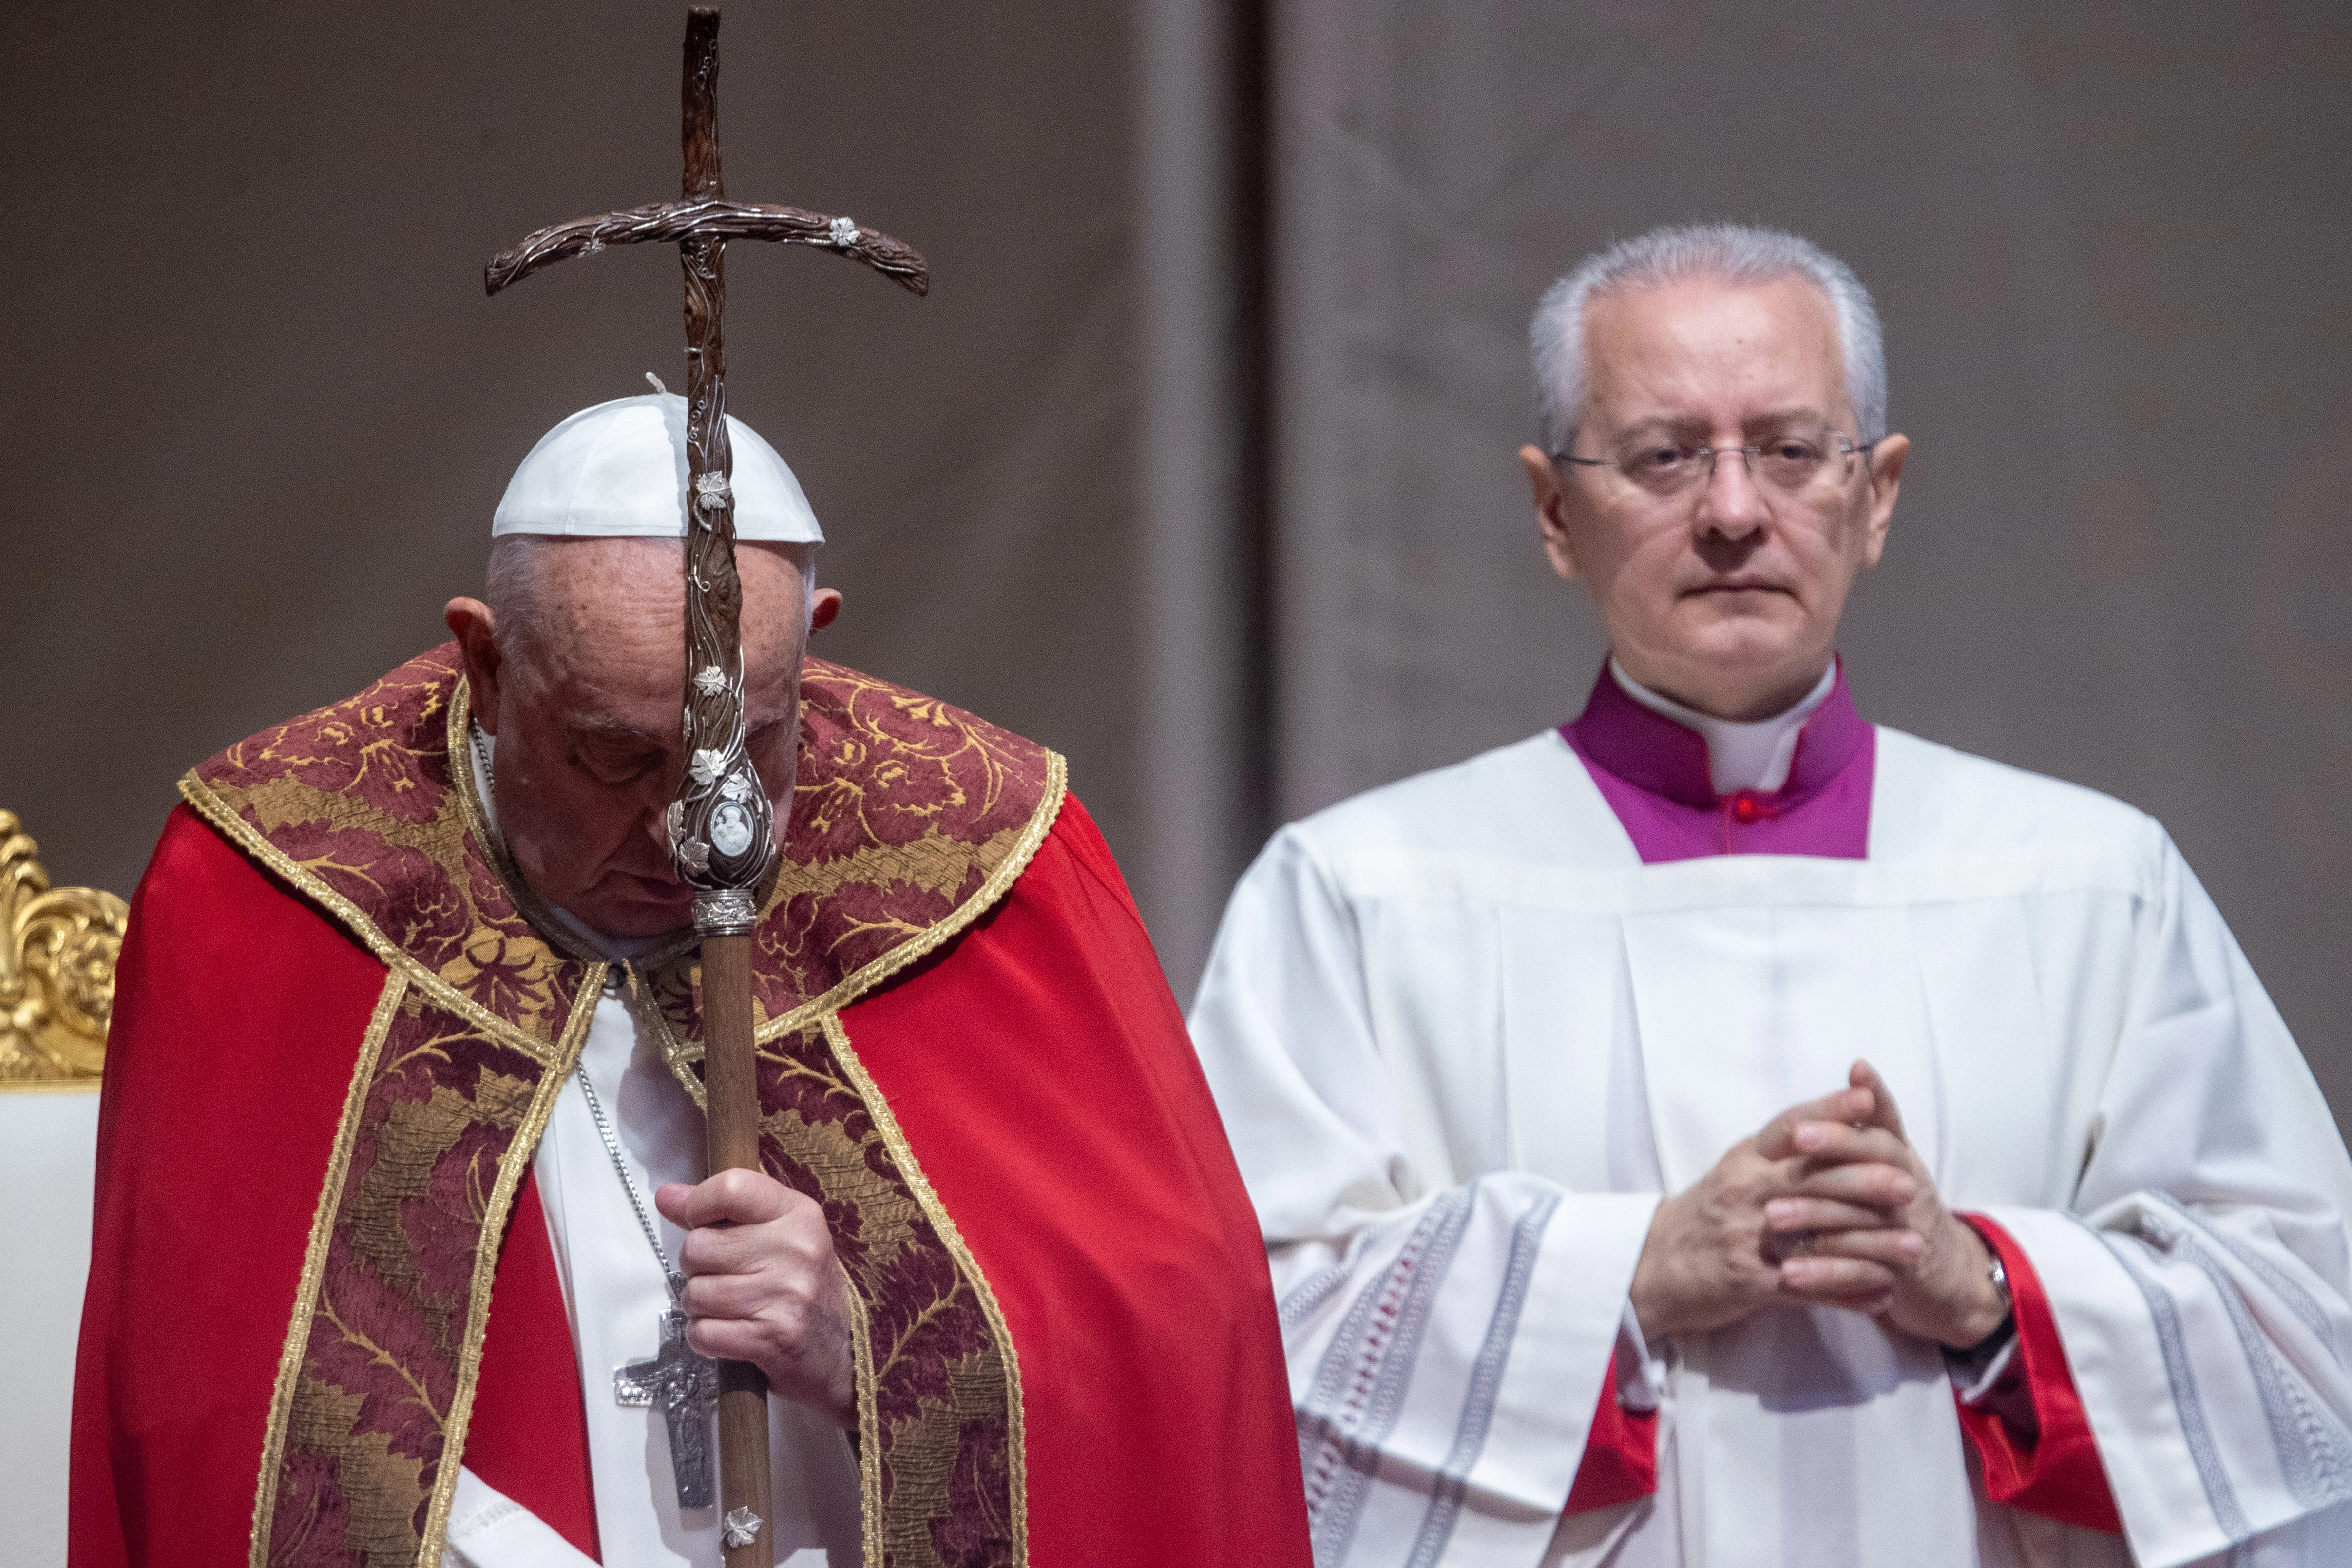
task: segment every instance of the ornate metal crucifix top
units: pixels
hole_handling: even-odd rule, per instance
[[[685,47],[682,199],[604,214],[542,229],[488,262],[484,281],[490,295],[550,263],[622,244],[660,242],[678,244],[684,271],[689,491],[686,533],[688,683],[683,704],[687,772],[667,823],[678,876],[697,890],[696,924],[701,936],[748,934],[756,915],[754,890],[773,855],[772,805],[747,755],[740,628],[741,593],[735,564],[731,457],[726,424],[722,328],[724,246],[730,237],[818,246],[865,263],[919,296],[929,289],[927,264],[911,247],[853,220],[785,206],[725,201],[716,127],[717,9],[690,10]]]

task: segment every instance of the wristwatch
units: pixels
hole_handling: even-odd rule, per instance
[[[2004,1309],[2002,1318],[1993,1331],[1974,1345],[1949,1353],[1964,1361],[1981,1363],[1988,1361],[2004,1346],[2016,1331],[2013,1299],[2000,1252],[1987,1244],[1989,1257],[1988,1278]]]

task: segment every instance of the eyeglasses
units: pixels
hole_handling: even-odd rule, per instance
[[[1819,487],[1842,483],[1852,475],[1852,458],[1869,455],[1876,442],[1856,443],[1842,433],[1821,426],[1801,426],[1780,433],[1759,444],[1729,447],[1696,447],[1665,441],[1654,437],[1636,437],[1624,442],[1608,457],[1596,458],[1554,452],[1554,460],[1580,466],[1613,468],[1630,482],[1654,495],[1671,498],[1714,480],[1717,458],[1726,453],[1738,453],[1748,478],[1792,498]]]

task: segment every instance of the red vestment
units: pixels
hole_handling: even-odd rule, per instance
[[[70,1555],[75,1567],[233,1562],[371,1564],[436,1558],[459,1461],[592,1552],[595,1544],[578,1370],[528,1165],[546,1105],[577,1049],[603,970],[548,939],[449,759],[464,700],[452,649],[437,649],[355,698],[256,737],[193,773],[136,898],[121,967],[100,1124],[94,1248],[76,1387]],[[1307,1526],[1267,1271],[1247,1201],[1178,1013],[1115,865],[1048,752],[930,700],[813,660],[804,679],[803,758],[779,885],[764,908],[755,962],[767,1168],[824,1203],[860,1308],[861,1443],[869,1562],[1306,1564]],[[680,1045],[672,1066],[698,1091],[694,976],[685,968],[648,977]]]

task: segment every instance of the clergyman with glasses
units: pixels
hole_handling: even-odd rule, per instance
[[[1508,1565],[2309,1563],[2352,1562],[2351,1163],[2302,1057],[2224,923],[2160,826],[2115,800],[1865,722],[1835,653],[1847,592],[1885,549],[1909,443],[1888,431],[1882,330],[1853,271],[1804,239],[1749,227],[1663,228],[1591,256],[1547,293],[1532,326],[1543,444],[1522,450],[1550,566],[1590,588],[1612,648],[1580,717],[1555,731],[1360,796],[1282,830],[1235,889],[1191,1020],[1272,1254],[1318,1564]]]

